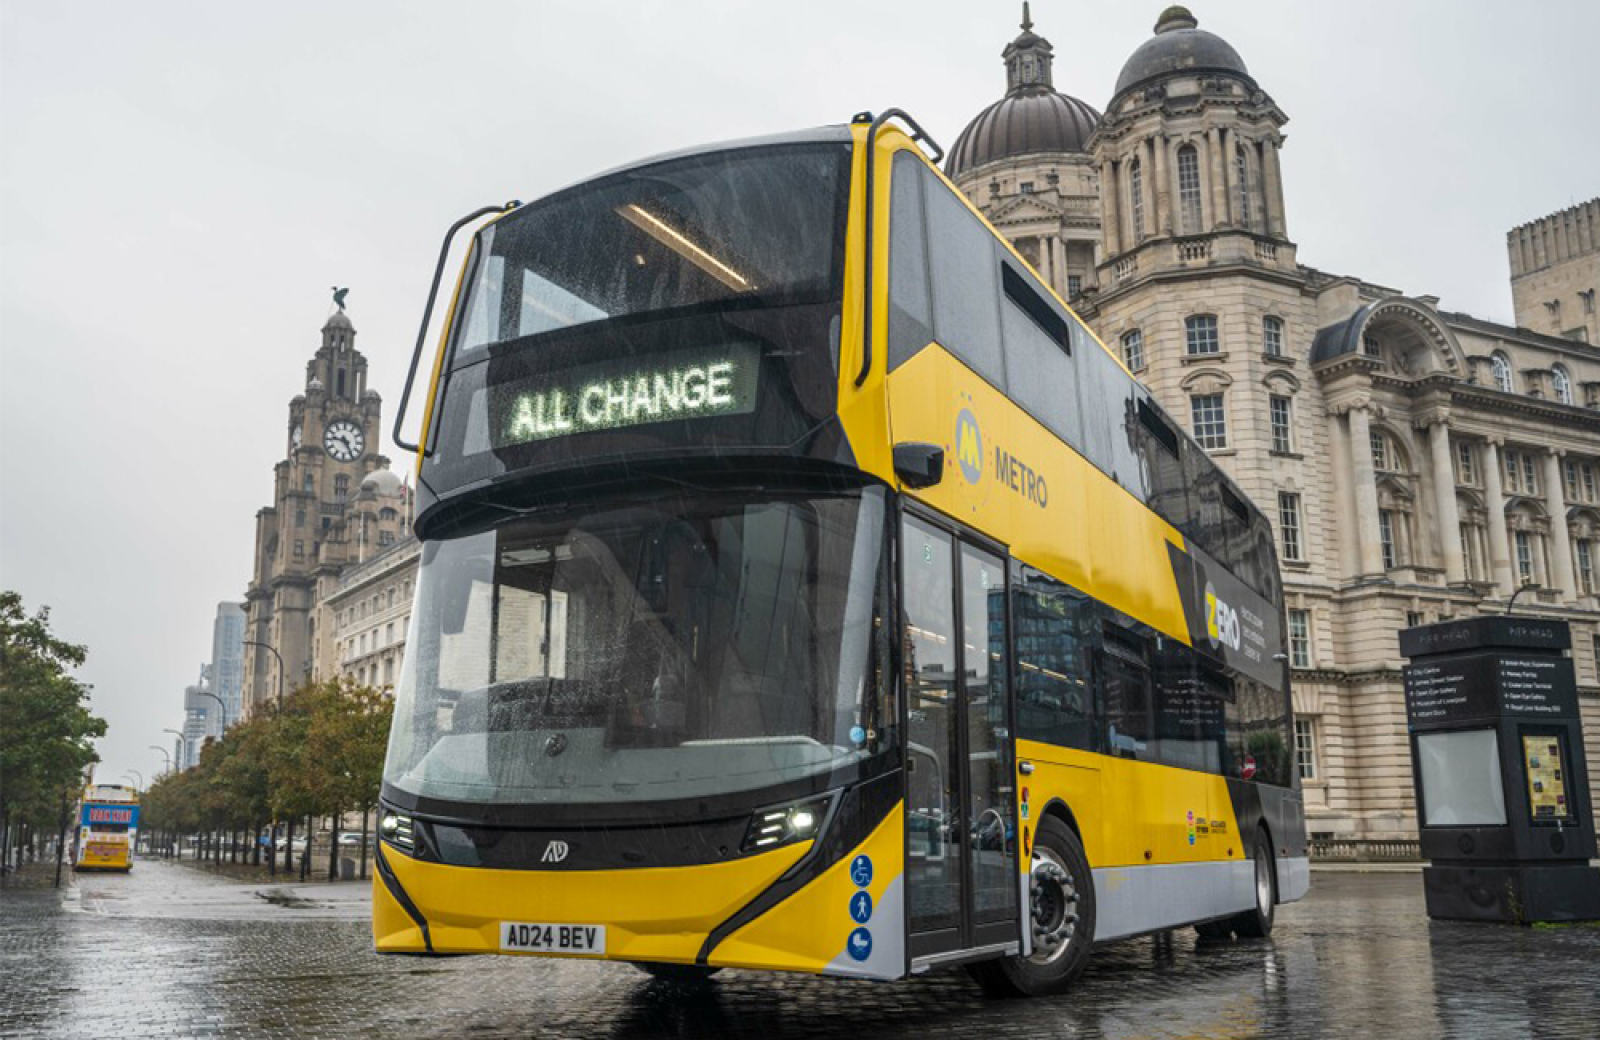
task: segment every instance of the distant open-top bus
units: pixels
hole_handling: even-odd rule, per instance
[[[476,232],[432,367],[419,450],[421,571],[385,773],[373,934],[380,953],[562,955],[628,961],[655,975],[692,980],[729,966],[893,979],[959,963],[996,992],[1047,993],[1067,986],[1098,942],[1194,924],[1208,935],[1267,935],[1278,904],[1301,897],[1308,881],[1301,795],[1294,777],[1280,577],[1269,522],[934,166],[937,149],[903,113],[834,127],[686,152],[625,168],[508,211]]]
[[[135,788],[113,784],[91,784],[85,789],[80,802],[78,828],[74,845],[73,866],[75,870],[131,871],[139,818],[139,795]]]

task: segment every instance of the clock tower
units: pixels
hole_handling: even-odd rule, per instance
[[[268,645],[282,657],[284,693],[311,677],[319,591],[336,582],[341,571],[397,539],[403,523],[403,491],[395,480],[371,481],[366,478],[390,464],[376,449],[380,441],[381,397],[367,386],[367,361],[355,347],[356,331],[341,304],[321,329],[321,345],[307,365],[304,390],[289,401],[284,458],[274,465],[274,503],[257,512],[254,564],[246,596],[247,640]],[[248,714],[277,696],[279,660],[258,646],[245,646],[243,699]]]

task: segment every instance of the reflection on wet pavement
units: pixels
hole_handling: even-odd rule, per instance
[[[1105,947],[1073,995],[1045,1001],[986,1000],[959,970],[891,985],[724,971],[706,993],[691,995],[649,980],[626,965],[516,958],[382,959],[371,953],[364,885],[254,885],[213,879],[187,868],[144,859],[130,876],[84,876],[66,898],[48,889],[0,889],[0,1036],[86,1037],[271,1036],[473,1037],[784,1037],[788,1036],[1193,1038],[1198,1037],[1596,1037],[1600,1031],[1600,927],[1526,929],[1428,922],[1418,874],[1317,874],[1308,900],[1283,909],[1271,941],[1201,944],[1186,930],[1164,942],[1146,938]]]

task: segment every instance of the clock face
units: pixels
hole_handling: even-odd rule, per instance
[[[330,456],[337,461],[346,462],[354,461],[364,453],[364,435],[357,425],[347,420],[339,420],[324,428],[323,446]]]

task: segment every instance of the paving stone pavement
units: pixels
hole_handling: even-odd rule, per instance
[[[692,995],[652,982],[626,965],[522,958],[383,959],[370,952],[365,885],[274,886],[216,879],[188,867],[142,859],[130,876],[83,876],[64,893],[29,884],[0,887],[0,1037],[323,1037],[614,1038],[949,1037],[1227,1038],[1600,1037],[1600,927],[1520,928],[1432,923],[1423,914],[1419,874],[1317,874],[1308,900],[1282,909],[1274,939],[1209,946],[1180,931],[1167,944],[1144,938],[1106,946],[1071,996],[1035,1001],[990,1001],[958,970],[893,985],[725,971],[705,994]]]

